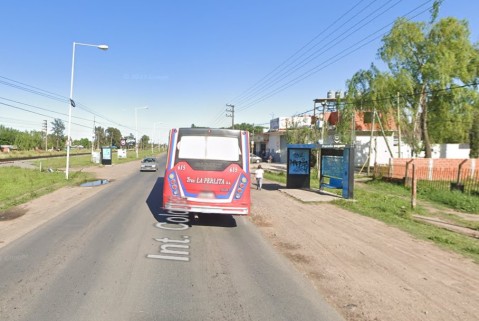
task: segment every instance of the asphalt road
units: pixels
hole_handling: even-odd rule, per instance
[[[196,219],[187,215],[167,213],[161,211],[162,174],[135,172],[120,182],[115,182],[84,202],[1,249],[0,254],[0,320],[233,320],[341,320],[334,310],[328,306],[306,279],[300,274],[264,240],[248,218],[234,216],[214,216]]]

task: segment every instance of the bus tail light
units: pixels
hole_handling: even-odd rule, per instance
[[[170,188],[172,191],[173,195],[178,196],[179,192],[177,182],[176,172],[172,172],[168,175],[167,180],[168,178],[168,184]]]
[[[243,195],[245,188],[244,188],[248,181],[247,177],[243,174],[241,174],[239,181],[238,187],[237,188],[235,192],[235,199],[240,199]]]

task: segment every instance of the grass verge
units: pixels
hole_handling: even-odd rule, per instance
[[[0,167],[0,175],[2,182],[2,187],[0,190],[0,211],[4,211],[12,207],[16,206],[65,186],[77,185],[86,181],[91,177],[87,173],[77,172],[73,172],[69,180],[66,180],[64,172],[53,172],[43,171],[14,167]]]
[[[95,179],[92,174],[84,172],[81,169],[93,166],[102,166],[104,165],[92,163],[91,159],[91,155],[81,155],[77,156],[73,154],[70,158],[70,171],[69,180],[65,180],[65,175],[66,157],[48,157],[32,161],[32,165],[37,169],[31,169],[9,166],[4,166],[0,167],[1,188],[0,189],[0,212],[3,212],[11,208],[66,186],[77,186],[82,183]],[[114,153],[112,163],[119,164],[134,161],[138,161],[143,157],[152,155],[150,150],[139,151],[139,157],[137,160],[135,151],[129,151],[126,158],[118,159]]]

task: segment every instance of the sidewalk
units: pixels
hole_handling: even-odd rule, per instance
[[[316,188],[304,189],[288,189],[282,184],[278,190],[283,193],[288,195],[302,202],[328,202],[340,199],[342,199],[341,197],[327,192],[320,191]],[[283,172],[286,176],[287,164],[262,162],[258,164],[251,164],[251,169],[252,173],[256,168],[260,164],[265,171],[270,171],[278,173]]]
[[[336,200],[342,199],[342,197],[336,195],[321,191],[312,189],[292,189],[280,188],[279,191],[288,195],[302,202],[308,203],[309,202],[330,202]]]

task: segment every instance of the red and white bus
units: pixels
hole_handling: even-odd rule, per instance
[[[248,215],[250,211],[250,181],[249,156],[249,132],[240,130],[199,128],[177,128],[170,130],[169,143],[163,189],[163,209],[173,211],[182,211],[194,213],[235,214]]]

